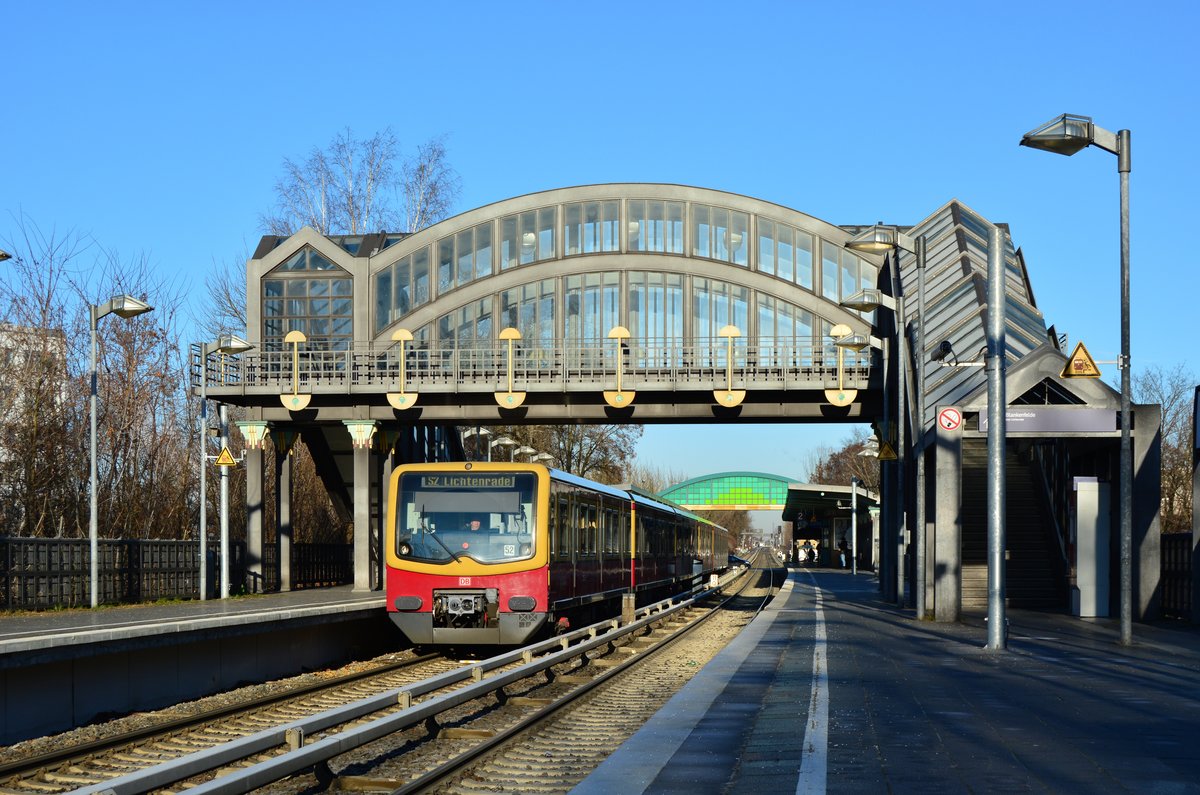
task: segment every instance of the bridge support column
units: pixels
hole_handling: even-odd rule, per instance
[[[958,426],[948,429],[940,419],[936,424],[934,455],[935,477],[933,481],[933,552],[934,564],[932,568],[934,607],[934,620],[938,622],[954,622],[959,620],[961,612],[962,562],[961,544],[962,528],[962,497],[961,493],[962,451],[961,411],[957,410]],[[944,413],[939,409],[939,419]]]
[[[246,476],[246,548],[245,568],[246,578],[245,587],[249,593],[262,593],[264,589],[263,555],[264,489],[263,457],[261,447],[247,447],[244,451],[244,461]]]
[[[352,437],[353,453],[353,539],[354,591],[370,591],[372,587],[371,564],[371,439],[375,432],[377,423],[371,420],[343,420]]]
[[[1161,407],[1157,405],[1135,405],[1133,412],[1132,452],[1133,480],[1132,486],[1133,510],[1132,551],[1132,620],[1143,621],[1159,618],[1161,611],[1161,534],[1160,517],[1161,471]],[[1199,609],[1193,600],[1192,613],[1194,617]],[[1198,573],[1193,569],[1193,580],[1197,579]]]
[[[286,592],[293,589],[292,563],[293,531],[291,514],[292,482],[294,468],[291,453],[297,433],[290,430],[272,432],[275,454],[275,503],[276,529],[274,545],[276,556],[275,568],[280,592]]]

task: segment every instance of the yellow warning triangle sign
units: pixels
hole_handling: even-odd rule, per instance
[[[1060,377],[1067,378],[1097,378],[1101,376],[1100,370],[1082,342],[1078,342],[1066,365],[1061,372]]]
[[[237,465],[237,461],[233,457],[228,448],[223,446],[215,462],[216,466],[232,467]]]
[[[897,456],[895,450],[889,442],[885,441],[880,443],[877,459],[883,461],[892,461],[897,460]]]

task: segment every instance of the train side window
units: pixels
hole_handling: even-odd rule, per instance
[[[581,556],[593,556],[597,551],[597,523],[598,513],[595,499],[592,495],[580,496],[584,498],[580,500],[578,516],[579,539],[578,537],[579,552]]]
[[[605,552],[615,554],[621,552],[620,514],[618,509],[614,507],[606,507],[604,512],[605,544]]]
[[[569,492],[556,484],[552,496],[551,515],[552,519],[551,536],[551,554],[554,559],[562,560],[571,558],[570,530],[571,526],[571,502]]]

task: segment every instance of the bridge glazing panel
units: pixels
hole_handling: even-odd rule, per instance
[[[779,477],[760,473],[736,472],[698,478],[684,482],[663,492],[662,496],[678,504],[694,508],[728,508],[753,506],[765,508],[786,505],[788,491],[788,481]]]
[[[378,335],[430,300],[440,300],[478,280],[543,261],[607,253],[677,255],[715,261],[763,273],[834,303],[865,287],[875,287],[877,267],[834,242],[777,219],[714,204],[641,198],[606,198],[592,201],[566,202],[505,215],[455,231],[400,257],[373,273],[373,334]],[[429,261],[436,261],[435,289],[430,293]],[[747,311],[738,313],[745,332],[751,300],[747,298]],[[434,322],[434,336],[446,325],[454,321]],[[695,338],[702,332],[690,328],[681,335]],[[663,267],[661,262],[653,266],[665,272],[676,269]],[[861,314],[869,324],[873,319],[872,313]],[[686,272],[687,266],[680,262],[678,269]],[[503,327],[493,323],[493,333]]]

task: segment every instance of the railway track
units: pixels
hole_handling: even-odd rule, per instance
[[[565,792],[578,783],[640,727],[764,606],[780,583],[771,580],[764,586],[749,576],[740,583],[739,592],[685,626],[660,630],[661,638],[647,638],[646,647],[627,651],[628,659],[614,661],[561,698],[532,711],[487,742],[465,750],[434,769],[415,777],[410,770],[389,776],[405,782],[389,789],[395,793],[451,793],[467,795],[502,792]],[[361,777],[347,782],[350,789],[372,781]],[[712,626],[724,617],[722,626]],[[387,776],[376,783],[388,783]]]
[[[167,757],[180,755],[184,750],[208,747],[240,734],[258,730],[271,721],[286,722],[436,674],[455,667],[438,654],[412,654],[357,672],[228,704],[186,716],[157,721],[96,740],[60,748],[0,764],[0,795],[67,792],[103,777],[110,777],[122,766],[132,770],[157,764]]]
[[[714,605],[689,600],[646,608],[626,627],[615,621],[580,630],[558,639],[465,666],[441,659],[411,660],[362,681],[340,682],[333,689],[281,696],[235,713],[227,709],[198,723],[170,725],[153,737],[122,737],[57,758],[40,758],[18,770],[12,764],[0,769],[0,794],[177,791],[190,787],[192,792],[293,792],[310,787],[412,791],[463,785],[468,792],[473,771],[488,754],[501,761],[513,752],[500,750],[568,707],[665,647],[686,626],[700,626],[699,617],[713,614]],[[628,710],[628,703],[649,704],[667,688],[646,677],[651,693],[623,698],[633,730],[642,723]],[[614,715],[589,719],[598,736],[613,738]],[[542,728],[551,742],[555,730]]]

